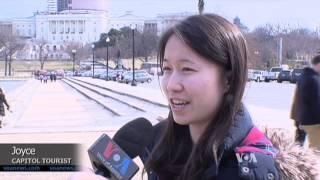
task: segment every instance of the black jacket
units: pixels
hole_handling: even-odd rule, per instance
[[[9,108],[9,104],[7,102],[6,98],[4,94],[0,95],[0,114],[1,116],[5,116],[5,110],[4,103],[7,107],[8,108]]]
[[[316,72],[311,68],[305,68],[301,77],[298,82],[297,87],[297,97],[299,101],[298,100],[297,109],[297,118],[301,125],[311,125],[320,124],[320,77],[318,73]]]
[[[235,123],[229,131],[224,141],[222,154],[220,155],[221,159],[217,167],[213,162],[204,173],[202,179],[219,179],[223,180],[244,179],[279,179],[279,175],[275,165],[274,156],[276,150],[272,146],[271,142],[265,138],[264,134],[262,133],[254,127],[249,114],[245,108],[243,107],[238,113],[235,119]],[[152,143],[141,157],[142,161],[145,162],[148,158],[154,146],[159,140],[161,132],[166,125],[166,120],[154,126],[155,130],[154,142]],[[152,172],[148,177],[149,180],[159,180],[158,175]],[[246,161],[244,156],[248,154],[250,158]],[[242,157],[240,160],[239,157]]]

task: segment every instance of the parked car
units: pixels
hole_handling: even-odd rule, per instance
[[[65,77],[69,77],[73,76],[73,71],[65,71]]]
[[[141,67],[141,69],[142,69],[148,72],[149,74],[154,75],[161,75],[161,71],[160,66],[157,62],[144,62]]]
[[[265,81],[265,82],[269,82],[274,80],[278,80],[278,77],[280,73],[283,69],[282,67],[272,67],[268,73],[266,73],[265,77],[264,75]]]
[[[91,70],[89,71],[84,71],[79,73],[79,76],[86,77],[92,77],[92,71]]]
[[[300,69],[296,68],[297,69],[293,69],[291,73],[291,78],[290,82],[292,83],[296,83],[302,74],[303,70],[304,69]]]
[[[94,78],[100,78],[100,76],[104,76],[102,75],[106,73],[106,70],[104,69],[99,69],[97,70],[96,70],[94,74]]]
[[[258,70],[254,70],[254,71],[250,73],[248,77],[250,82],[251,81],[261,82],[265,80],[265,76],[267,72],[265,71]]]
[[[110,80],[117,81],[125,71],[122,69],[119,69],[115,70],[110,70],[108,73],[108,80]],[[105,78],[106,80],[106,77]]]
[[[291,79],[291,71],[287,70],[282,70],[279,74],[277,81],[278,83],[282,83],[284,81],[289,81],[290,83]]]
[[[145,83],[143,82],[148,82],[148,83],[152,81],[152,79],[150,75],[145,71],[135,71],[135,81],[138,82]],[[126,71],[128,72],[124,72],[121,77],[119,81],[119,82],[123,82],[128,84],[128,83],[132,82],[133,76],[133,72],[131,71]]]

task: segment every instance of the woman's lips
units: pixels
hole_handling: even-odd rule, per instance
[[[181,112],[185,110],[186,108],[190,103],[191,102],[182,99],[172,98],[170,99],[170,103],[172,111],[177,112]]]

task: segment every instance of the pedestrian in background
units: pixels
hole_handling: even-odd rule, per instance
[[[57,76],[55,72],[53,75],[53,79],[55,83],[56,82]]]
[[[297,119],[299,120],[301,129],[305,130],[308,136],[309,146],[310,147],[320,151],[320,74],[320,55],[318,55],[313,58],[311,62],[312,64],[312,68],[308,67],[304,68],[303,72],[300,79],[298,80],[297,89],[297,97],[298,101],[297,106],[298,107],[297,112]]]
[[[43,81],[43,77],[45,77],[41,74],[39,77],[41,84]]]
[[[2,128],[2,123],[4,119],[5,113],[4,105],[6,105],[8,111],[10,111],[10,107],[7,101],[4,93],[1,87],[0,90],[0,128]]]
[[[293,121],[294,119],[294,124],[296,128],[295,135],[295,142],[299,145],[303,147],[306,139],[306,133],[300,126],[300,122],[297,115],[297,111],[298,111],[300,107],[297,106],[301,104],[301,103],[299,104],[297,96],[297,90],[298,88],[296,86],[293,98],[293,101],[291,109],[290,117]]]
[[[47,83],[48,77],[47,75],[44,75],[43,78],[44,83]]]

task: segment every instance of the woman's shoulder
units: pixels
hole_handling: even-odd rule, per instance
[[[168,120],[163,120],[153,126],[153,137],[151,143],[146,147],[144,152],[140,156],[141,159],[144,163],[147,160],[153,149],[159,141],[167,125]]]
[[[154,148],[152,147],[155,146],[162,136],[163,133],[167,126],[168,120],[163,120],[161,121],[155,125],[153,127],[153,140],[152,142],[148,147],[150,150]]]

